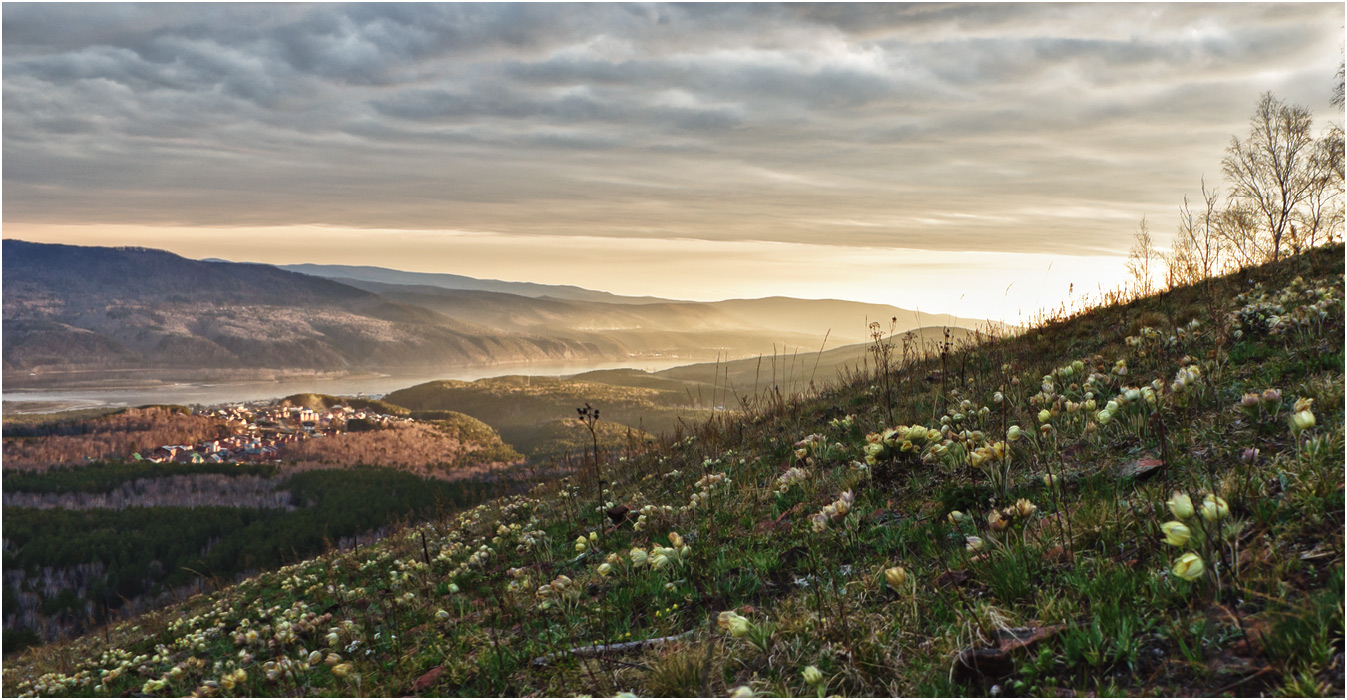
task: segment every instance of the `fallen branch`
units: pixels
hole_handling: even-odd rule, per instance
[[[677,635],[642,640],[599,645],[582,646],[559,652],[550,653],[532,660],[530,665],[539,666],[544,666],[566,656],[594,657],[611,652],[621,652],[653,645],[684,639],[694,634],[696,630],[691,630]]]

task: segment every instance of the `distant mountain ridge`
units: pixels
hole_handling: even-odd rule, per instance
[[[280,269],[332,279],[343,279],[399,285],[420,285],[455,290],[471,290],[504,293],[533,298],[547,297],[571,300],[631,304],[670,301],[655,297],[630,297],[568,285],[554,285],[475,278],[457,274],[411,272],[373,266],[329,265],[310,264],[276,265]]]
[[[9,239],[3,240],[3,364],[6,382],[53,385],[101,372],[174,370],[178,381],[184,372],[210,371],[209,378],[243,379],[260,370],[304,372],[434,371],[441,368],[556,361],[600,361],[680,358],[690,362],[747,357],[792,348],[831,347],[867,338],[867,321],[897,319],[897,330],[949,322],[951,317],[922,315],[895,307],[834,300],[799,300],[782,297],[705,302],[672,301],[655,297],[626,297],[574,287],[507,282],[354,266],[271,265],[188,259],[162,250],[41,244]],[[296,270],[429,282],[417,284],[325,277]]]

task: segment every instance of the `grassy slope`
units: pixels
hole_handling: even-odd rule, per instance
[[[846,695],[963,695],[998,691],[1009,695],[1343,693],[1343,369],[1342,246],[1229,278],[1089,314],[946,359],[944,381],[927,381],[939,360],[904,368],[891,378],[867,377],[801,402],[775,402],[745,420],[709,423],[695,437],[613,468],[612,501],[654,508],[638,532],[629,523],[606,533],[579,559],[573,541],[594,527],[592,483],[556,483],[391,537],[380,545],[311,560],[66,645],[39,649],[4,665],[5,694],[92,695],[102,670],[118,669],[105,691],[118,695],[164,677],[163,693],[386,695],[724,694],[740,684],[772,695],[814,695],[800,672],[817,665],[825,692]],[[999,495],[950,440],[943,458],[882,457],[870,471],[853,467],[868,434],[896,424],[936,426],[957,411],[965,424],[995,438],[1015,423],[1027,434],[1009,447],[1009,492]],[[1163,544],[1160,524],[1173,519],[1164,503],[1176,489],[1200,496],[1210,488],[1230,503],[1220,555],[1207,554],[1210,574],[1189,582],[1170,571],[1181,549]],[[1294,318],[1327,287],[1324,318],[1271,337],[1245,323],[1237,340],[1227,314],[1252,301],[1234,298],[1255,280],[1277,294],[1298,274],[1310,279],[1309,292],[1284,298],[1278,318]],[[1133,401],[1102,426],[1069,406],[1083,400],[1080,376],[1094,372],[1100,402],[1159,379],[1159,411]],[[686,555],[659,568],[636,565],[629,549],[670,545],[673,530],[687,538]],[[1001,506],[1029,498],[1038,509],[999,533],[985,519],[992,497]],[[672,637],[597,660],[560,652],[585,645]],[[1048,373],[1064,397],[1045,410],[1054,432],[1040,433],[1034,396]],[[856,496],[849,514],[816,532],[809,520],[848,489]],[[1294,439],[1286,421],[1295,399],[1312,399],[1318,424]],[[1248,413],[1238,407],[1242,394],[1279,388],[1283,403]],[[746,617],[748,634],[737,638],[714,622],[727,609]],[[813,432],[825,435],[824,448],[798,459],[792,444]],[[1152,454],[1167,462],[1142,478],[1118,473]],[[882,569],[901,564],[908,578],[895,592],[884,585]],[[315,649],[338,665],[284,668]],[[1189,362],[1202,376],[1175,393],[1170,384]],[[808,472],[799,482],[779,490],[779,477],[792,465]],[[570,585],[542,596],[538,587],[565,575]],[[983,537],[983,551],[967,552],[965,536]],[[953,508],[968,514],[960,525],[946,519]],[[1027,628],[1012,650],[1009,628]],[[1126,377],[1111,373],[1125,359]]]
[[[576,409],[588,402],[601,407],[603,423],[620,426],[625,435],[625,426],[652,433],[675,430],[681,417],[702,415],[703,411],[686,407],[690,400],[687,394],[672,387],[654,388],[550,377],[507,376],[468,382],[449,380],[429,382],[385,395],[387,402],[418,411],[451,410],[467,414],[495,428],[505,441],[523,453],[537,457],[552,456],[568,449],[569,439],[557,440],[562,435],[552,424],[559,419],[574,418]]]

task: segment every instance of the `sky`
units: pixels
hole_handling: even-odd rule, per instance
[[[1343,119],[1328,103],[1343,53],[1344,4],[694,4],[4,4],[3,9],[3,236],[88,245],[146,245],[193,257],[280,263],[358,264],[585,287],[626,294],[702,300],[775,295],[850,299],[1013,322],[1123,281],[1126,250],[1143,215],[1163,246],[1173,234],[1182,197],[1220,178],[1220,158],[1232,135],[1243,135],[1262,92],[1311,108],[1318,126]]]

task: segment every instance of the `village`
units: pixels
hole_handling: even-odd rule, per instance
[[[343,405],[336,405],[320,411],[309,408],[277,405],[234,404],[193,409],[193,414],[220,419],[233,431],[231,435],[193,445],[165,445],[157,447],[150,455],[131,454],[132,460],[159,463],[254,463],[280,461],[284,446],[312,439],[320,439],[352,429],[371,429],[386,427],[395,422],[411,422],[410,418],[389,415]]]

